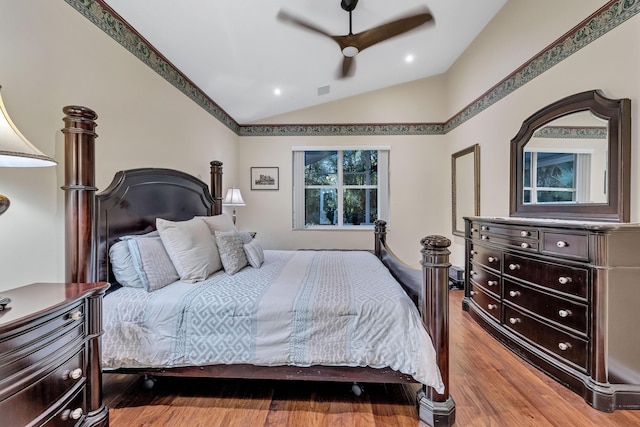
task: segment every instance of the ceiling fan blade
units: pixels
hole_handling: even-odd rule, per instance
[[[314,25],[304,20],[294,16],[282,10],[281,9],[278,13],[277,17],[280,21],[293,24],[306,29],[320,34],[328,37],[333,38],[333,36],[321,28]]]
[[[351,57],[343,56],[343,60],[337,74],[337,78],[345,78],[352,77],[355,73],[356,64],[355,63],[355,57]]]
[[[361,51],[373,45],[409,31],[434,20],[434,18],[428,10],[414,15],[399,19],[362,32],[349,37],[350,39],[349,44]]]

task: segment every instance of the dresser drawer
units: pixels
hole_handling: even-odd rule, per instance
[[[86,417],[87,409],[85,402],[85,388],[83,387],[75,393],[53,412],[52,416],[47,419],[43,425],[43,427],[73,427],[79,425],[83,422]]]
[[[588,342],[529,316],[520,311],[505,305],[504,310],[504,323],[506,327],[531,341],[542,348],[551,352],[561,358],[574,364],[582,370],[586,371],[588,355]]]
[[[552,289],[566,294],[575,296],[587,300],[588,273],[588,269],[549,263],[512,254],[504,254],[504,275],[523,280],[545,288]]]
[[[499,249],[490,248],[477,244],[472,244],[472,247],[470,255],[470,259],[475,263],[480,264],[498,271],[499,272],[501,271],[502,259],[502,253]]]
[[[574,234],[564,233],[544,232],[542,240],[542,252],[557,255],[568,258],[573,258],[583,260],[588,260],[588,236],[585,234]]]
[[[485,224],[479,223],[478,226],[481,234],[490,234],[503,236],[510,237],[521,237],[533,239],[537,240],[539,237],[538,231],[536,228],[532,228],[524,226],[505,226],[490,224]]]
[[[470,278],[474,285],[479,286],[485,290],[491,293],[495,294],[495,298],[500,298],[502,288],[501,279],[499,275],[491,272],[477,265],[473,264],[472,266],[473,270],[470,271]]]
[[[503,284],[504,290],[504,300],[556,323],[563,327],[572,329],[584,335],[588,334],[588,310],[587,305],[575,302],[524,286],[506,279]]]
[[[490,242],[497,245],[502,245],[506,247],[522,249],[533,252],[538,252],[539,244],[538,240],[522,238],[520,237],[512,237],[498,236],[482,234],[480,238],[481,242]]]
[[[479,287],[471,285],[471,299],[486,313],[492,317],[499,322],[501,317],[501,308],[502,304],[496,298],[491,296],[485,292]]]
[[[85,382],[84,361],[84,346],[71,355],[53,360],[51,364],[42,366],[38,374],[43,376],[37,381],[28,385],[18,382],[14,383],[15,393],[6,399],[0,401],[0,413],[8,416],[3,415],[2,426],[19,426],[28,425],[39,414],[46,412],[51,405],[61,399],[80,383]],[[4,391],[10,391],[11,387]]]

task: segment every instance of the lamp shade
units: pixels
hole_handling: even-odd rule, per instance
[[[244,206],[246,205],[243,199],[239,188],[229,188],[227,192],[222,204],[226,206]]]
[[[17,128],[9,116],[0,94],[0,167],[34,167],[53,166],[57,164],[55,160],[47,156],[30,143],[22,133]]]

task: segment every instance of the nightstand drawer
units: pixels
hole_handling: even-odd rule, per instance
[[[79,425],[86,417],[87,411],[85,401],[85,387],[76,392],[71,398],[66,400],[52,415],[43,425],[43,427],[71,427]]]
[[[50,406],[68,394],[81,383],[85,382],[84,361],[84,347],[82,347],[69,357],[69,353],[64,357],[52,360],[50,364],[42,367],[37,374],[44,375],[37,382],[31,383],[24,381],[18,381],[14,383],[3,392],[14,391],[15,393],[0,402],[0,411],[3,415],[2,426],[20,426],[27,425],[32,422],[37,414],[45,413]],[[23,402],[30,402],[27,407]]]

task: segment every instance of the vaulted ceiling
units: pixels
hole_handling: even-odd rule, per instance
[[[376,44],[355,55],[356,68],[353,76],[344,78],[339,76],[343,55],[338,44],[327,35],[345,35],[349,33],[349,13],[342,9],[340,0],[219,0],[206,2],[197,0],[103,0],[159,52],[238,123],[249,123],[283,113],[443,73],[449,68],[506,2],[506,0],[393,0],[360,0],[352,14],[352,29],[355,34],[427,9],[435,19],[415,29]],[[281,11],[313,27],[313,31],[277,18]]]

